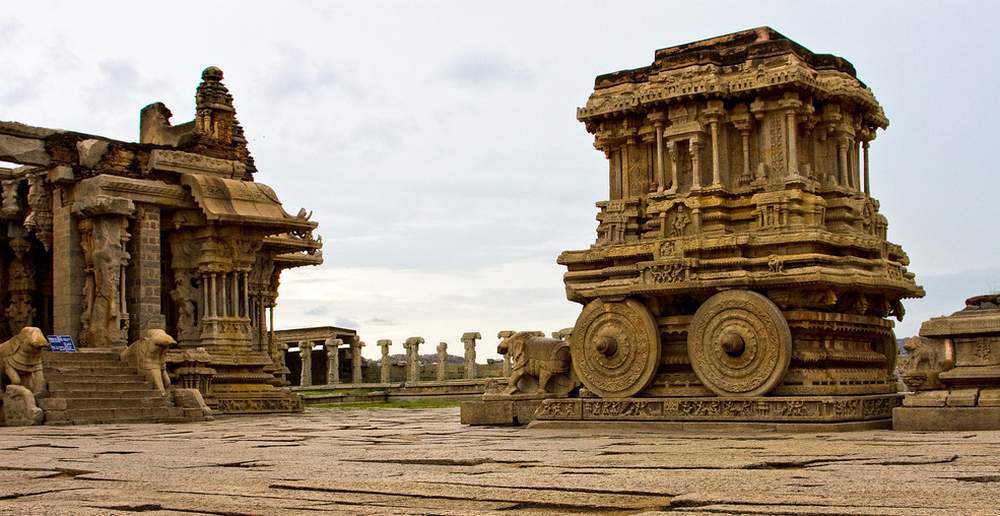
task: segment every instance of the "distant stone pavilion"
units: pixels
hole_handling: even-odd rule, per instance
[[[0,272],[4,287],[0,317],[0,341],[28,326],[37,326],[47,335],[70,335],[79,347],[81,361],[87,351],[120,349],[149,329],[163,329],[179,343],[169,358],[171,376],[206,374],[203,394],[208,404],[224,413],[284,412],[301,410],[301,399],[275,386],[280,384],[280,353],[270,333],[280,274],[285,269],[322,263],[321,241],[312,235],[317,225],[303,209],[296,215],[287,214],[271,187],[254,181],[256,167],[220,69],[208,67],[196,92],[196,119],[172,126],[169,109],[157,102],[142,109],[139,144],[69,131],[34,127],[15,122],[0,122],[0,160],[23,165],[12,169],[0,169],[2,184]],[[59,381],[58,370],[49,375],[50,388]],[[73,364],[68,355],[59,362]]]

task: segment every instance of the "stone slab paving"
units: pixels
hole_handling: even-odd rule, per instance
[[[199,423],[0,428],[0,514],[197,514],[230,515],[339,513],[360,514],[608,513],[625,514],[681,512],[691,514],[997,514],[1000,508],[1000,432],[912,433],[885,431],[818,434],[746,433],[741,431],[688,433],[606,429],[581,431],[461,426],[457,408],[406,410],[308,410],[304,415],[222,419]]]

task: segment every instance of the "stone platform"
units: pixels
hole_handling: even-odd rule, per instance
[[[924,433],[877,431],[831,434],[800,434],[736,432],[650,433],[619,429],[579,431],[462,426],[456,408],[409,410],[311,410],[303,414],[221,418],[209,423],[0,428],[0,515],[212,514],[241,515],[302,514],[535,514],[572,513],[613,514],[845,514],[868,515],[995,514],[1000,498],[1000,431]]]
[[[701,430],[716,427],[722,430],[736,426],[772,431],[804,432],[817,431],[847,431],[871,429],[887,429],[892,427],[892,410],[901,403],[902,394],[851,396],[748,397],[740,398],[702,397],[678,398],[623,398],[619,399],[573,398],[537,400],[517,399],[486,399],[462,404],[461,423],[476,425],[507,425],[528,424],[564,428],[589,428],[597,424],[647,423],[646,428],[652,429],[656,425],[672,430]]]
[[[893,429],[907,431],[959,431],[992,430],[1000,428],[1000,407],[898,407],[893,410]]]

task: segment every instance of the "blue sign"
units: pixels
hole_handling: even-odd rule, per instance
[[[71,336],[65,335],[48,335],[47,339],[51,347],[51,351],[56,352],[76,352],[77,349]]]

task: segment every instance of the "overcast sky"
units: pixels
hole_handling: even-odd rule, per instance
[[[378,356],[377,339],[392,338],[397,353],[405,336],[422,335],[428,352],[443,339],[460,355],[462,332],[479,330],[485,337],[479,356],[493,356],[496,332],[503,329],[555,330],[573,325],[581,306],[566,301],[556,257],[561,250],[587,248],[595,238],[594,202],[607,196],[607,163],[575,116],[575,108],[584,104],[598,74],[650,64],[655,49],[767,24],[816,52],[837,54],[850,60],[882,104],[892,124],[871,146],[872,189],[890,223],[889,236],[908,251],[917,280],[927,288],[927,299],[907,302],[908,316],[896,329],[899,337],[915,334],[921,320],[960,309],[965,297],[1000,288],[1000,241],[997,230],[1000,171],[996,166],[1000,45],[994,32],[1000,9],[992,2],[900,2],[513,2],[60,2],[5,2],[0,14],[0,118],[137,141],[139,108],[154,101],[166,102],[178,124],[193,118],[193,93],[204,66],[221,66],[260,171],[255,178],[274,187],[289,212],[312,209],[325,245],[323,266],[284,272],[276,316],[278,328],[331,324],[356,328],[369,344],[365,356]]]

